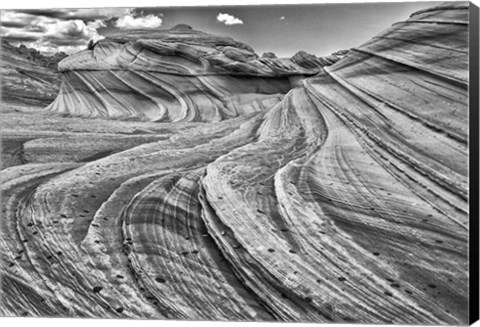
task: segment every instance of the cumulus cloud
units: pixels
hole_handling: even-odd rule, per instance
[[[125,15],[117,19],[115,23],[116,27],[124,29],[142,29],[157,28],[161,26],[163,21],[161,17],[151,14],[144,17],[136,17],[132,14],[128,14],[130,15]]]
[[[134,8],[94,8],[92,9],[78,9],[6,10],[0,11],[1,37],[14,45],[23,44],[49,54],[62,51],[70,54],[85,49],[90,40],[97,41],[104,38],[99,32],[103,28],[109,28],[113,26],[126,29],[139,28],[156,28],[162,25],[162,14],[147,14]]]
[[[47,26],[47,30],[43,37],[47,39],[54,40],[63,40],[67,41],[75,40],[79,42],[92,40],[97,41],[104,37],[98,34],[97,28],[104,27],[107,25],[101,20],[97,20],[90,22],[86,24],[81,20],[70,20],[68,21],[62,21]]]
[[[3,39],[15,45],[24,44],[28,47],[33,47],[43,52],[52,53],[59,51],[63,51],[69,53],[73,53],[85,49],[90,40],[96,42],[104,37],[98,33],[98,29],[107,26],[106,22],[114,20],[118,18],[131,15],[134,10],[133,8],[95,8],[93,9],[63,9],[41,10],[13,10],[1,11],[1,35]]]
[[[232,25],[243,24],[243,21],[240,19],[232,15],[225,13],[219,13],[217,17],[217,21],[225,24],[226,25]]]
[[[69,17],[75,17],[80,14],[90,18],[94,17],[109,18],[115,12],[106,12],[102,10],[92,11],[84,11],[76,10],[72,11],[56,10],[47,10],[35,11],[23,10],[21,11],[1,11],[1,18],[2,25],[1,34],[2,38],[15,45],[24,44],[28,47],[33,47],[40,51],[48,53],[53,53],[59,51],[71,53],[84,49],[90,40],[98,41],[104,37],[97,32],[100,27],[106,27],[105,21],[99,18],[89,20],[73,19],[66,19]],[[115,13],[124,13],[123,9],[122,11]]]

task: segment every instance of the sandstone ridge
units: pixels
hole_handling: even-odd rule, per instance
[[[300,77],[316,75],[325,66],[335,62],[343,55],[333,55],[322,59],[301,51],[291,58],[261,58],[248,46],[229,37],[213,35],[195,30],[183,23],[168,30],[130,30],[111,35],[107,38],[96,43],[91,50],[85,50],[65,58],[59,65],[63,80],[59,96],[46,110],[50,112],[91,117],[137,118],[155,121],[217,121],[263,110],[278,102],[292,87]]]

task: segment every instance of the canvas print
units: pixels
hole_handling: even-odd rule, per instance
[[[461,325],[469,323],[469,105],[469,2],[401,2],[391,3],[181,7],[1,10],[1,19],[1,261],[0,316],[155,319],[385,324],[438,324]]]

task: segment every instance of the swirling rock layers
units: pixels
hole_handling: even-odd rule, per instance
[[[319,72],[323,66],[330,65],[339,60],[340,54],[319,58],[301,51],[290,59],[259,58],[249,46],[227,37],[212,35],[191,29],[175,27],[165,31],[151,31],[133,30],[126,34],[115,34],[95,44],[92,50],[85,50],[69,57],[59,63],[59,69],[62,73],[63,81],[59,96],[46,110],[50,112],[91,117],[138,118],[153,121],[202,121],[209,122],[222,120],[264,110],[278,102],[284,94],[291,89],[290,77],[313,75]]]
[[[67,55],[60,53],[51,57],[42,56],[36,49],[29,49],[24,46],[14,47],[6,41],[2,40],[0,49],[1,71],[1,91],[2,103],[8,103],[12,105],[43,107],[51,103],[55,98],[58,92],[60,85],[56,69],[57,63]]]
[[[468,320],[468,154],[467,101],[468,75],[467,21],[468,4],[455,2],[418,12],[355,49],[334,64],[320,67],[308,78],[298,68],[273,68],[274,56],[256,57],[249,47],[227,38],[215,38],[183,26],[134,42],[142,32],[136,31],[98,43],[93,50],[70,57],[61,63],[64,79],[61,94],[47,110],[70,115],[7,113],[4,135],[23,144],[21,155],[11,151],[9,168],[2,170],[2,315],[113,317],[237,320],[434,324],[465,324]],[[151,121],[114,120],[110,117],[141,117]],[[287,62],[305,62],[309,57],[301,54]],[[24,117],[37,120],[34,134]],[[101,118],[94,119],[71,117],[79,115]]]

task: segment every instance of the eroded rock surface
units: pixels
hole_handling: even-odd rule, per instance
[[[13,46],[6,41],[2,39],[0,52],[1,72],[1,94],[2,102],[12,105],[31,106],[44,107],[52,102],[56,98],[60,84],[60,79],[57,73],[57,63],[67,56],[63,53],[59,53],[52,57],[44,56],[34,49],[30,49],[23,46],[17,47]]]
[[[257,59],[249,47],[228,39],[214,38],[184,26],[137,41],[137,32],[97,43],[94,49],[66,58],[60,65],[64,78],[61,93],[44,114],[5,113],[4,135],[32,137],[23,147],[24,164],[15,163],[2,171],[2,315],[109,317],[431,324],[465,324],[468,320],[468,185],[467,174],[468,3],[455,2],[419,12],[351,51],[335,64],[323,67],[309,65],[310,57],[302,54],[286,61],[268,55]],[[113,120],[107,117],[147,117],[150,122]],[[301,75],[291,91],[290,77]],[[70,117],[51,116],[51,112],[69,113]],[[34,129],[26,119],[38,120]],[[104,118],[86,119],[77,115]]]
[[[203,121],[207,122],[218,121],[266,110],[279,102],[299,78],[314,75],[321,71],[322,67],[338,61],[341,56],[336,54],[321,59],[301,51],[291,58],[261,58],[247,45],[224,36],[213,35],[194,30],[186,25],[177,25],[171,29],[158,31],[134,30],[111,35],[95,44],[92,50],[86,50],[70,56],[58,64],[64,80],[58,97],[46,110],[51,112],[90,117],[138,118],[153,121]]]

